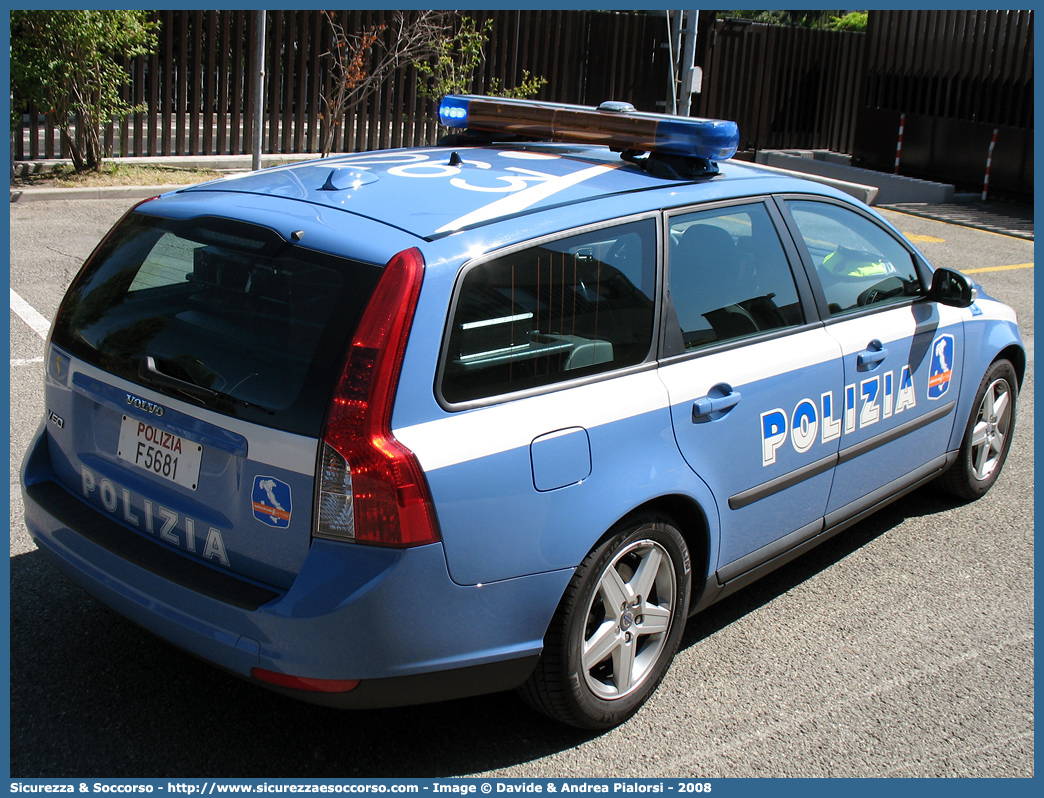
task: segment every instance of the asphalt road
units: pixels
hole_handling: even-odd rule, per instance
[[[524,777],[684,776],[689,777],[794,776],[1033,776],[1033,365],[1021,393],[1017,434],[1003,477],[991,493],[976,503],[960,506],[928,490],[918,491],[689,622],[679,656],[658,692],[638,716],[610,733],[592,735],[561,727],[531,712],[512,694],[389,711],[341,712],[301,704],[250,686],[165,644],[111,612],[65,580],[43,558],[26,535],[17,485],[17,466],[42,413],[42,336],[11,312],[11,776],[430,777],[477,774]],[[11,205],[11,286],[22,299],[49,321],[79,264],[129,204],[125,199]],[[1021,267],[974,273],[989,292],[1014,305],[1033,350],[1033,242],[890,213],[934,263],[969,270]]]

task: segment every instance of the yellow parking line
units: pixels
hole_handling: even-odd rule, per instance
[[[986,267],[960,270],[965,274],[969,274],[987,272],[993,272],[1011,270],[1031,268],[1035,265],[1031,262],[1029,263],[1001,266]]]

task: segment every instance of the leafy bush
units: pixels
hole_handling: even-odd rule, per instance
[[[834,30],[841,30],[861,32],[865,32],[867,26],[868,14],[866,11],[849,11],[842,16],[833,18],[825,27]]]
[[[58,124],[76,170],[97,170],[102,161],[101,124],[145,109],[126,103],[120,96],[121,87],[130,79],[128,73],[114,61],[115,56],[133,57],[150,53],[157,47],[156,23],[149,22],[145,11],[121,10],[12,10],[10,14],[11,34],[10,54],[12,102],[12,130],[21,130],[21,108],[31,103],[51,115]],[[74,114],[80,121],[82,141],[69,133],[69,121]]]
[[[461,19],[459,28],[451,36],[448,29],[446,35],[435,44],[433,56],[427,60],[415,62],[415,66],[422,79],[418,87],[420,95],[437,101],[447,94],[462,94],[471,91],[476,71],[484,61],[484,48],[493,31],[493,19],[488,19],[480,28],[474,19],[466,16]],[[485,92],[490,95],[524,99],[537,94],[548,81],[541,76],[534,76],[527,70],[523,70],[523,81],[511,89],[504,88],[498,78],[492,78]]]
[[[718,11],[719,16],[743,19],[766,24],[783,25],[820,29],[844,30],[861,32],[866,30],[868,14],[863,11],[807,10],[809,11],[786,10],[757,11],[753,10]]]

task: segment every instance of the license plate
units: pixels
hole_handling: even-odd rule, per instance
[[[119,458],[133,465],[191,490],[197,490],[203,446],[140,420],[123,415],[117,454]]]

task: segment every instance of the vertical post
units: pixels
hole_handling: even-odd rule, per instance
[[[992,158],[998,135],[998,129],[994,129],[989,147],[982,196],[982,202],[986,202],[988,190],[991,165],[992,165]]]
[[[694,83],[695,73],[695,57],[699,10],[694,10],[684,11],[684,17],[687,22],[685,29],[685,43],[684,52],[680,66],[681,89],[680,116],[688,116],[690,112],[692,94],[696,88]]]
[[[668,98],[666,106],[667,112],[675,116],[678,112],[678,58],[680,50],[682,22],[682,10],[666,11],[667,31],[668,35],[667,42],[669,56],[668,63],[669,72],[668,81]]]
[[[22,144],[24,137],[24,129],[23,124],[18,124],[17,130],[11,130],[10,171],[10,177],[13,182],[16,175],[16,169],[15,165],[16,155],[16,137],[17,135],[17,144],[21,145],[17,149],[24,151],[24,144]],[[13,91],[9,93],[11,106],[13,107],[15,103]]]
[[[899,175],[901,152],[903,140],[906,114],[902,111],[901,115],[900,122],[894,167],[894,174]]]
[[[512,63],[511,74],[511,79],[512,85],[516,85],[515,83],[518,79],[518,68],[517,68],[519,44],[519,36],[521,25],[521,10],[516,10],[515,32]]]
[[[253,127],[253,138],[252,169],[256,171],[261,168],[261,155],[263,147],[264,129],[263,123],[265,106],[264,101],[265,70],[264,64],[266,29],[266,11],[257,11],[255,26],[255,48],[254,71],[257,78],[254,85],[254,103],[255,115],[252,121]]]
[[[675,87],[674,60],[672,42],[672,34],[670,13],[668,11],[665,15],[667,30],[667,38],[666,42],[661,44],[661,48],[665,46],[668,50],[668,74],[667,99],[665,103],[666,112],[670,114],[676,114],[676,103],[674,85]]]

